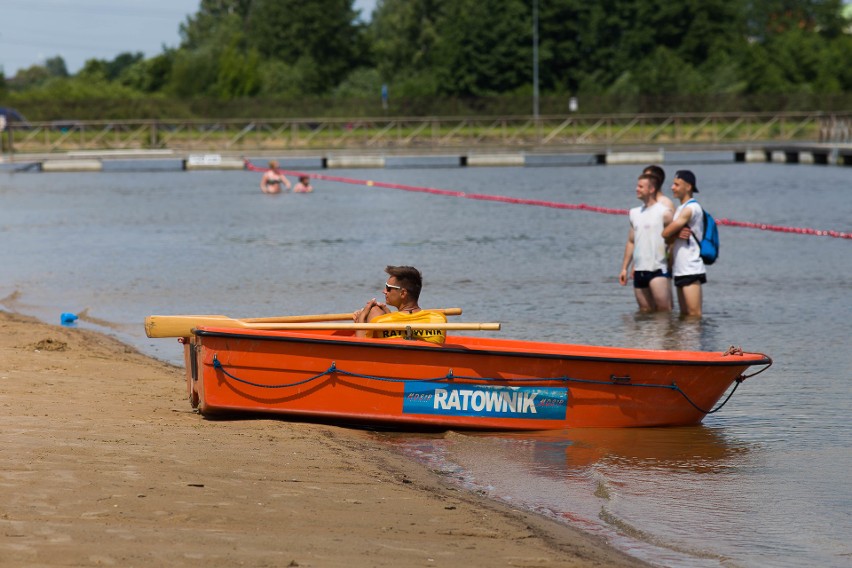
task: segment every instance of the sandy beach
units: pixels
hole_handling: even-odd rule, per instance
[[[582,533],[539,516],[513,510],[444,484],[438,475],[386,449],[367,432],[331,426],[266,419],[208,420],[193,412],[185,396],[183,369],[147,357],[110,337],[86,330],[45,324],[24,316],[0,311],[0,528],[0,566],[345,566],[349,568],[381,566],[643,566],[639,562]]]

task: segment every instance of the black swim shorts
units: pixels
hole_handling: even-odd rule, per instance
[[[678,276],[674,277],[674,283],[676,287],[681,287],[689,285],[698,282],[704,285],[707,281],[706,274],[696,274],[690,275]]]
[[[666,276],[665,275],[662,270],[658,270],[652,271],[634,271],[634,288],[640,289],[644,289],[649,287],[650,282],[653,278]]]

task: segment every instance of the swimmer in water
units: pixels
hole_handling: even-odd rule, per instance
[[[282,184],[287,187],[288,192],[291,188],[291,184],[286,177],[278,172],[279,163],[275,160],[270,160],[268,166],[268,170],[264,173],[260,183],[260,187],[263,193],[271,194],[280,193]]]
[[[293,193],[308,193],[313,191],[313,188],[310,182],[310,177],[302,175],[304,176],[300,176],[299,181],[293,189]]]

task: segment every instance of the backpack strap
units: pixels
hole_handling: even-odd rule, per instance
[[[695,199],[691,199],[684,205],[688,205],[690,203],[696,203],[702,210],[702,219],[704,224],[703,233],[706,233],[706,217],[704,214],[703,208]],[[691,232],[691,236],[699,247],[701,246],[701,242],[697,238],[693,232]]]

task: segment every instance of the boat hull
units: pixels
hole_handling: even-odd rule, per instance
[[[689,425],[699,423],[731,386],[752,365],[770,366],[771,360],[763,354],[654,351],[452,336],[442,347],[419,341],[362,339],[339,332],[283,332],[201,328],[186,343],[187,387],[191,403],[203,413],[264,412],[316,420],[419,427],[509,430],[545,430],[584,427],[636,427]]]

